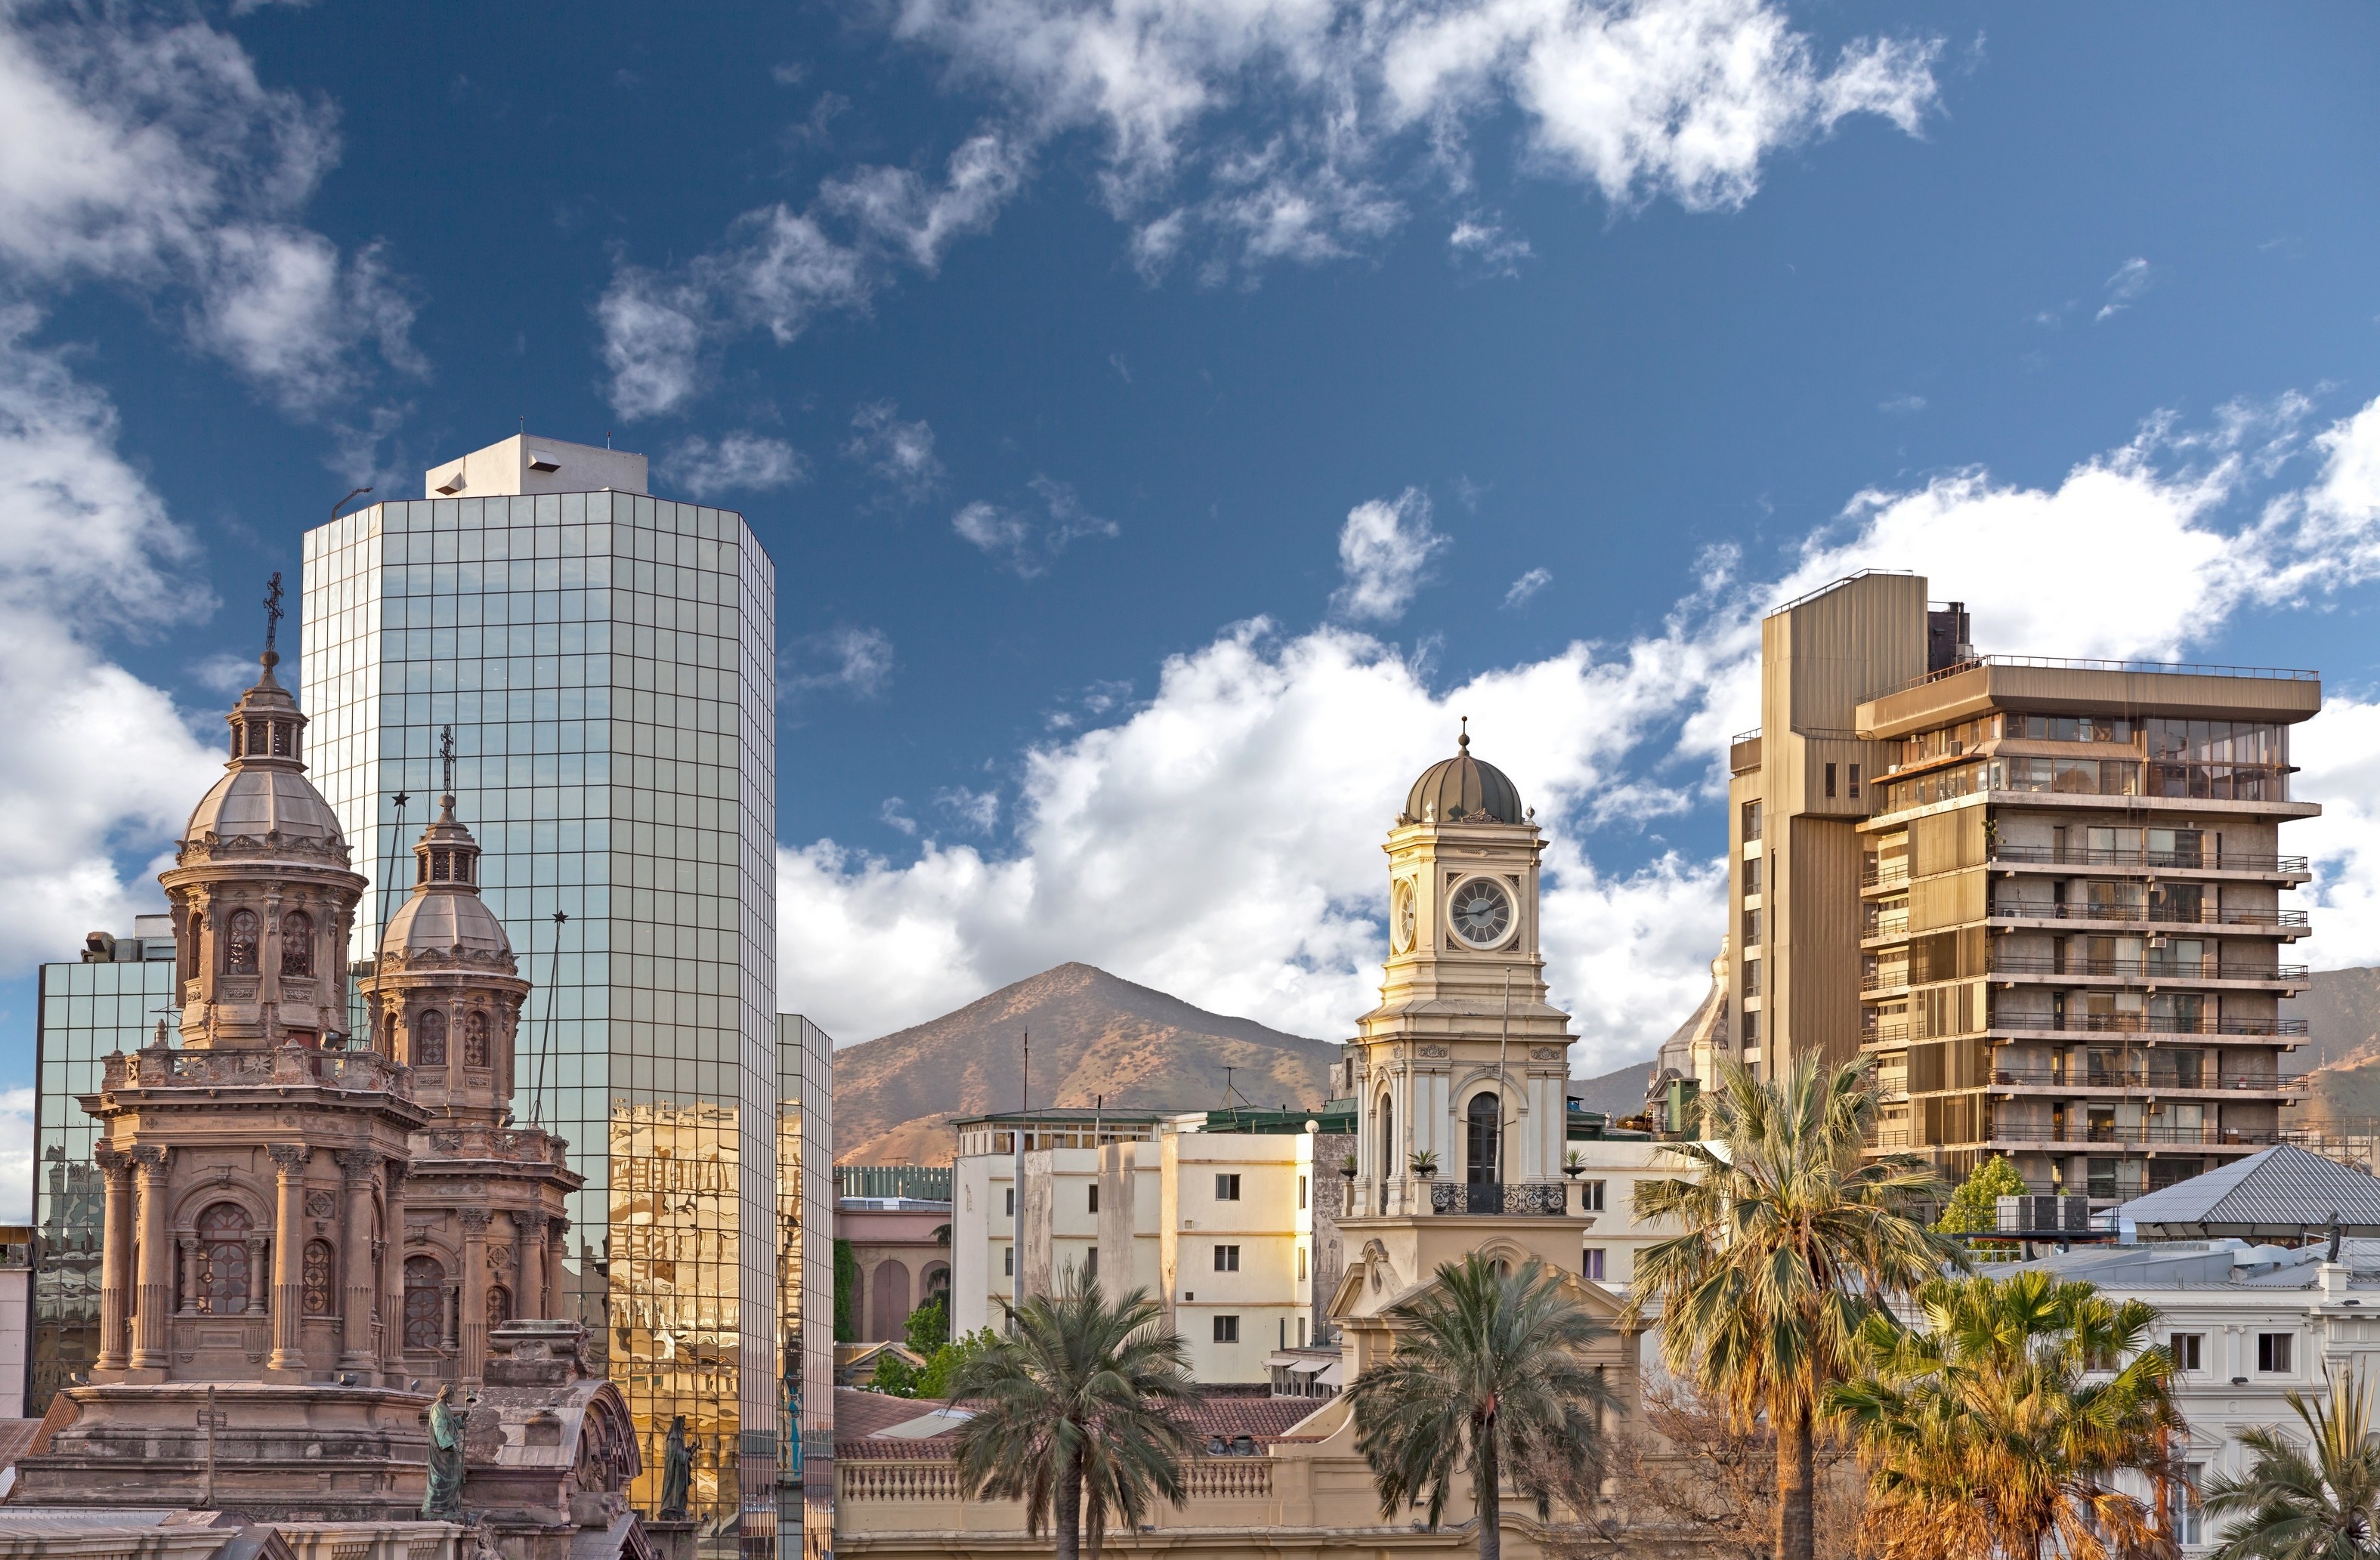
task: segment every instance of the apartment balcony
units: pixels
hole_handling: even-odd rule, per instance
[[[1973,1143],[1917,1144],[1914,1128],[1899,1123],[1872,1129],[1866,1141],[1870,1149],[1921,1148],[2021,1148],[2068,1145],[2082,1151],[2109,1148],[2154,1153],[2161,1149],[2251,1153],[2284,1141],[2294,1141],[2304,1134],[2283,1129],[2237,1129],[2218,1127],[2121,1127],[2083,1123],[2043,1125],[1995,1125]]]
[[[2251,1095],[2275,1098],[2301,1094],[2310,1086],[2304,1075],[2283,1075],[2235,1070],[2224,1071],[2209,1067],[2188,1078],[2174,1070],[2157,1071],[2143,1066],[2112,1068],[2003,1065],[1994,1068],[1992,1088],[1998,1093],[2082,1093],[2101,1090],[2164,1095],[2194,1094]]]
[[[1993,921],[2024,925],[2085,922],[2095,925],[2134,926],[2150,935],[2169,926],[2210,927],[2274,935],[2289,941],[2306,935],[2310,928],[2309,913],[2298,910],[2230,909],[2204,904],[2192,907],[2101,903],[2060,904],[2005,901],[1994,904],[1987,913]],[[1878,936],[1885,935],[1880,917]]]
[[[2042,1034],[2116,1034],[2143,1036],[2143,1043],[2153,1046],[2164,1040],[2186,1041],[2205,1036],[2281,1040],[2290,1049],[2311,1031],[2309,1020],[2218,1020],[2207,1016],[2194,1021],[2144,1013],[2069,1014],[1995,1016],[1981,1034],[1989,1038],[2024,1038]],[[1916,1035],[1907,1019],[1878,1022],[1863,1030],[1862,1046],[1868,1048],[1905,1045],[1913,1038],[1936,1038]]]
[[[1905,886],[1911,877],[1905,858],[1898,858],[1892,866],[1887,867],[1871,859],[1863,865],[1861,882],[1863,889],[1880,889]]]
[[[2309,975],[2309,966],[2289,963],[2260,968],[2227,964],[2217,958],[2132,960],[2014,953],[1994,949],[1986,971],[1992,976],[2017,975],[2063,981],[2117,981],[2152,986],[2175,985],[2253,987],[2277,986],[2303,986]]]
[[[2095,869],[2132,869],[2143,873],[2272,877],[2301,882],[2311,879],[2307,857],[2227,850],[2217,853],[2203,849],[2158,851],[2146,850],[2093,849],[2078,846],[2000,844],[1994,849],[1987,865],[1993,867],[2036,866],[2090,867]]]

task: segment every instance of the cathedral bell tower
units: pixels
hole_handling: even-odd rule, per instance
[[[1350,1263],[1333,1308],[1359,1357],[1386,1345],[1386,1330],[1367,1324],[1443,1262],[1480,1252],[1514,1264],[1532,1256],[1575,1274],[1584,1227],[1563,1172],[1570,1018],[1548,1002],[1540,943],[1539,872],[1545,839],[1507,776],[1470,755],[1466,724],[1455,756],[1432,766],[1415,783],[1388,836],[1391,943],[1378,1007],[1363,1017],[1346,1052],[1347,1081],[1358,1103],[1357,1151],[1342,1222]]]

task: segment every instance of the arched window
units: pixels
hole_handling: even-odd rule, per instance
[[[335,1263],[334,1249],[327,1240],[317,1239],[307,1242],[303,1254],[302,1276],[303,1311],[307,1316],[326,1317],[334,1313],[334,1276]]]
[[[487,1324],[491,1329],[504,1324],[512,1319],[512,1298],[508,1288],[501,1285],[493,1285],[489,1288],[486,1297]]]
[[[465,1016],[464,1063],[467,1067],[485,1068],[491,1066],[489,1017],[485,1012],[475,1010]]]
[[[424,1254],[407,1257],[404,1265],[404,1347],[409,1350],[431,1350],[440,1347],[444,1340],[445,1276],[443,1264],[434,1257]]]
[[[258,973],[260,921],[255,912],[240,908],[230,914],[225,924],[225,972],[234,974],[254,974]]]
[[[288,722],[276,721],[272,723],[273,752],[274,756],[292,756],[292,728]]]
[[[1466,1110],[1466,1181],[1473,1185],[1488,1185],[1500,1181],[1500,1098],[1492,1088],[1472,1096]]]
[[[419,1067],[444,1067],[447,1062],[447,1019],[443,1010],[425,1009],[417,1016],[414,1025],[413,1065]]]
[[[1378,1111],[1378,1127],[1380,1141],[1380,1177],[1384,1181],[1396,1179],[1398,1167],[1393,1129],[1393,1108],[1389,1095],[1385,1094],[1381,1097]]]
[[[280,967],[284,975],[309,977],[314,975],[314,924],[310,916],[301,910],[285,914],[281,925],[282,945]]]
[[[199,1247],[194,1309],[204,1314],[227,1315],[244,1312],[249,1305],[251,1284],[248,1239],[252,1226],[248,1213],[236,1203],[219,1203],[206,1208],[198,1222]]]

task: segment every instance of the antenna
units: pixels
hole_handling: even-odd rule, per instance
[[[334,522],[338,517],[340,512],[353,499],[371,492],[375,490],[368,485],[351,490],[346,496],[332,506],[330,519]]]
[[[383,973],[389,920],[388,895],[395,870],[394,863],[401,843],[404,813],[410,797],[401,789],[392,798],[395,813],[390,838],[390,851],[382,865],[386,869],[382,875],[379,895],[379,939],[374,958],[372,992],[376,996],[380,990]],[[376,1021],[373,1025],[374,1034],[381,1033]]]

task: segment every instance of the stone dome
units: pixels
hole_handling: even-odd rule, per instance
[[[384,945],[391,953],[399,955],[455,950],[512,960],[512,949],[500,922],[481,899],[478,886],[480,849],[468,829],[455,817],[453,794],[441,796],[441,811],[416,843],[417,882],[406,902],[389,920]]]
[[[219,840],[260,840],[275,835],[285,842],[333,847],[344,858],[346,844],[336,814],[306,776],[300,744],[307,721],[291,695],[273,677],[277,656],[270,650],[264,654],[261,677],[225,719],[231,729],[231,755],[225,773],[197,804],[182,835],[184,843],[201,843],[210,833]]]
[[[1407,822],[1495,822],[1518,826],[1528,822],[1516,787],[1502,771],[1469,756],[1466,720],[1456,756],[1429,767],[1413,785],[1403,812]]]

